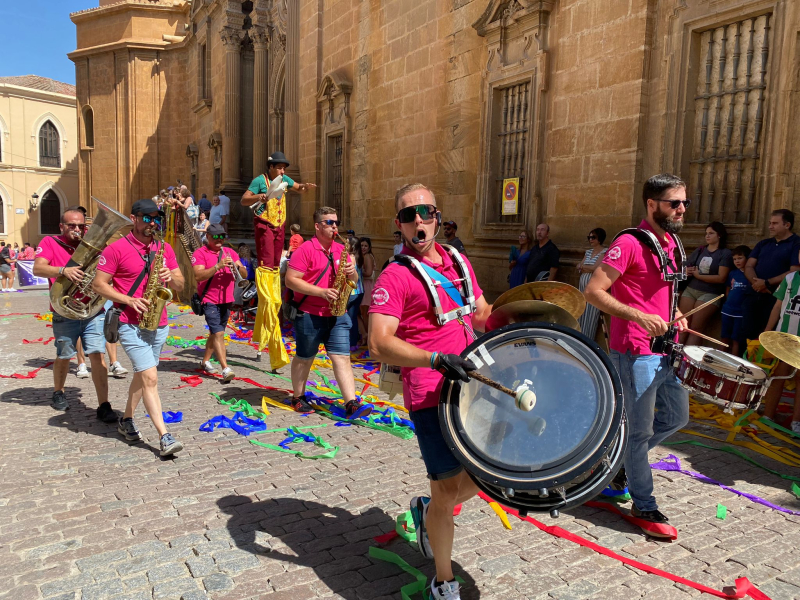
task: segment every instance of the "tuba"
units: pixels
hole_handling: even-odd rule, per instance
[[[92,283],[96,273],[97,262],[108,241],[121,227],[132,224],[129,218],[111,208],[92,196],[100,209],[88,231],[74,252],[66,267],[78,266],[84,273],[84,278],[78,283],[73,282],[64,275],[59,276],[50,288],[50,301],[55,312],[68,319],[79,320],[89,319],[99,313],[107,300],[92,290]]]
[[[330,303],[331,314],[336,317],[343,316],[346,312],[350,295],[357,286],[357,284],[349,280],[344,272],[342,265],[343,261],[347,261],[351,250],[348,240],[344,239],[337,232],[337,236],[344,244],[344,250],[340,258],[340,262],[339,269],[336,273],[333,287],[337,289],[339,293],[337,298]]]
[[[140,329],[153,331],[157,329],[163,312],[167,304],[173,297],[171,290],[162,285],[158,274],[164,265],[164,249],[166,245],[163,235],[153,236],[161,243],[151,266],[146,287],[143,294],[143,298],[149,301],[148,309],[141,314],[139,324]],[[166,204],[164,208],[165,214],[162,227],[166,228],[168,223],[171,210]]]

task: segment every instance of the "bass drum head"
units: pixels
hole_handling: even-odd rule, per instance
[[[536,404],[529,413],[518,409],[513,398],[473,379],[468,383],[445,381],[441,392],[440,421],[444,436],[454,454],[485,492],[499,502],[523,511],[550,511],[580,504],[596,496],[620,468],[626,439],[621,383],[613,364],[596,343],[578,332],[556,324],[535,322],[508,325],[485,335],[471,344],[460,356],[473,360],[481,374],[513,390],[526,385],[536,394]]]

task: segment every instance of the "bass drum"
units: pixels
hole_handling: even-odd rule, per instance
[[[460,356],[473,360],[480,373],[514,390],[526,385],[535,392],[537,401],[530,413],[516,408],[514,399],[473,379],[468,383],[445,381],[441,392],[440,421],[443,433],[451,450],[483,491],[494,499],[521,512],[549,512],[556,517],[559,510],[579,505],[597,496],[607,485],[621,467],[627,438],[621,382],[613,364],[597,344],[578,332],[559,325],[535,322],[512,324],[486,334],[471,344]]]

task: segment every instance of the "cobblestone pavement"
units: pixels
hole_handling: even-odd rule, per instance
[[[231,430],[200,433],[199,424],[226,411],[208,393],[259,403],[263,391],[238,380],[227,386],[209,378],[196,388],[182,387],[179,377],[198,365],[199,351],[167,348],[159,375],[164,410],[183,410],[183,422],[170,427],[187,448],[173,461],[157,457],[157,435],[140,407],[137,418],[147,443],[128,446],[114,428],[95,419],[96,399],[90,379],[76,380],[73,366],[66,388],[72,409],[62,414],[49,407],[53,379],[48,368],[32,379],[0,379],[0,599],[217,599],[400,598],[400,587],[414,580],[395,566],[368,558],[372,537],[393,530],[395,516],[407,509],[409,498],[427,489],[417,443],[361,427],[328,427],[317,431],[341,450],[334,460],[312,461],[254,446]],[[558,525],[625,555],[721,590],[744,575],[773,599],[800,598],[800,520],[677,473],[656,473],[656,490],[662,507],[679,531],[678,542],[657,542],[609,512],[582,507],[543,522]],[[458,574],[467,582],[463,598],[543,599],[682,598],[701,595],[695,589],[635,570],[512,518],[513,531],[505,530],[486,502],[476,499],[466,503],[456,522],[455,560]],[[731,455],[686,445],[654,450],[653,459],[674,451],[693,470],[798,511],[800,504],[789,491],[790,483]],[[49,338],[52,330],[31,315],[0,319],[1,374],[26,373],[54,358],[54,345],[22,344],[21,339]],[[47,310],[46,292],[34,290],[0,297],[0,314]],[[267,421],[270,428],[331,422],[274,409]],[[387,547],[430,576],[433,568],[411,545],[396,539]],[[129,380],[110,379],[112,406],[123,410]],[[203,333],[202,320],[188,313],[176,322],[194,326],[173,333],[189,339]],[[238,374],[281,389],[286,384],[268,375],[240,369]],[[230,356],[250,363],[254,353],[244,345],[230,345]],[[782,473],[797,475],[789,468],[759,456],[760,461]],[[728,506],[727,520],[716,519],[717,503]],[[282,434],[260,435],[261,440],[278,443]],[[121,363],[130,366],[121,350]]]

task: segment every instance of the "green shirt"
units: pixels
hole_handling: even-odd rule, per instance
[[[263,220],[275,227],[279,227],[284,224],[286,217],[285,193],[278,198],[269,199],[265,204],[260,202],[253,206],[253,210],[256,218]],[[248,190],[254,194],[267,194],[269,187],[269,183],[266,175],[260,175],[253,180],[249,186]],[[283,182],[287,184],[287,189],[293,188],[295,182],[287,176],[283,175]]]
[[[258,175],[251,183],[248,189],[254,194],[267,194],[269,187],[269,183],[266,175]],[[287,189],[291,189],[295,183],[291,178],[286,175],[283,175],[283,182],[287,183]]]
[[[781,301],[781,311],[777,326],[776,331],[787,333],[794,335],[800,335],[800,275],[796,272],[790,272],[784,279],[774,294],[777,299]]]

